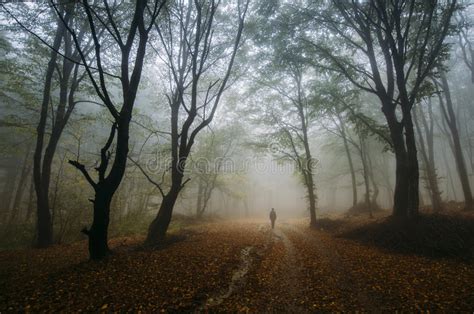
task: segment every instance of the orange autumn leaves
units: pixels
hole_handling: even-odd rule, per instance
[[[222,222],[188,227],[179,240],[157,249],[146,249],[139,246],[141,238],[123,238],[110,241],[115,253],[103,262],[88,262],[85,243],[58,246],[45,250],[0,251],[0,312],[25,310],[30,311],[71,311],[75,310],[98,311],[182,311],[209,310],[251,312],[274,311],[288,312],[372,310],[412,310],[450,311],[474,309],[474,268],[471,262],[448,259],[432,259],[411,254],[400,254],[334,236],[328,232],[308,229],[306,224],[280,224],[272,235],[267,223],[243,222]],[[235,273],[244,264],[242,250],[248,250],[249,269],[239,281],[230,295],[226,295]],[[219,302],[208,301],[223,297]]]

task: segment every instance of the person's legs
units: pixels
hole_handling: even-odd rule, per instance
[[[271,220],[271,225],[273,230],[274,229],[275,221],[276,220]]]

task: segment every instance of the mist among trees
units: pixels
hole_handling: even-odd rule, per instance
[[[473,311],[474,255],[474,8],[470,1],[370,0],[327,1],[239,0],[137,0],[131,1],[85,0],[30,2],[1,2],[0,183],[0,311],[202,311],[289,312],[413,310]]]

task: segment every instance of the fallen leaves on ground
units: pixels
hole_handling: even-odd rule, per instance
[[[370,311],[391,310],[457,311],[461,310],[472,311],[474,307],[474,263],[453,258],[436,259],[410,254],[395,253],[375,247],[358,243],[354,241],[339,238],[322,231],[292,227],[286,230],[289,237],[301,253],[301,260],[306,274],[302,277],[304,281],[302,285],[315,292],[314,302],[324,310],[348,311],[353,309]],[[330,298],[330,302],[326,300],[320,300],[322,296]]]
[[[124,310],[143,310],[152,311],[167,310],[182,311],[196,308],[210,296],[226,287],[240,261],[240,253],[243,248],[249,246],[257,246],[264,242],[262,233],[252,224],[240,224],[218,224],[202,225],[191,229],[188,236],[183,240],[158,250],[143,249],[139,246],[141,238],[124,238],[110,241],[115,253],[104,261],[94,262],[87,260],[85,243],[58,246],[44,250],[5,251],[0,253],[0,312],[29,310],[34,311],[60,311],[83,310],[88,311],[105,310],[109,311]]]
[[[436,259],[413,254],[402,254],[335,236],[325,231],[310,229],[303,223],[279,224],[273,233],[267,223],[245,222],[217,222],[194,226],[188,230],[185,239],[157,250],[144,249],[139,246],[141,238],[123,238],[110,241],[115,253],[102,262],[87,262],[85,242],[58,246],[45,250],[6,251],[0,253],[0,312],[25,310],[30,311],[154,311],[176,312],[203,310],[234,312],[292,312],[299,313],[319,311],[380,311],[384,310],[421,311],[472,311],[474,307],[474,268],[472,262],[452,258]],[[242,278],[234,275],[244,264],[248,266]],[[227,293],[232,285],[232,293]]]

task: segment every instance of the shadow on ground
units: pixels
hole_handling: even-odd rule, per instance
[[[318,228],[331,233],[338,237],[349,239],[368,245],[377,247],[397,253],[414,254],[431,258],[458,258],[474,261],[474,217],[451,214],[424,214],[415,219],[411,220],[389,217],[373,220],[368,220],[364,223],[355,223],[350,219],[319,219]]]

